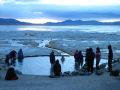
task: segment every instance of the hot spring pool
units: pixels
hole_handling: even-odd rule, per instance
[[[47,56],[41,56],[39,57],[32,57],[26,58],[24,59],[22,64],[19,64],[17,61],[16,64],[15,69],[21,72],[23,73],[21,74],[34,75],[45,75],[43,76],[47,75],[47,77],[50,73],[50,69],[51,65],[50,64],[49,57]],[[61,59],[60,61],[61,57],[60,56],[56,56],[56,59],[59,59],[60,65],[61,63],[62,72],[69,71],[74,71],[74,65],[75,61],[74,63],[74,57],[72,56],[67,56],[65,57],[65,61],[62,65]],[[105,63],[108,61],[105,59],[101,59],[100,65],[101,63]],[[95,63],[96,63],[94,59],[94,65],[95,67]]]

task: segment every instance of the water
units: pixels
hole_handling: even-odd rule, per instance
[[[8,43],[10,40],[14,40],[14,39],[19,41],[19,39],[23,40],[24,39],[28,40],[30,39],[47,40],[51,38],[51,37],[55,40],[53,41],[58,43],[56,44],[61,47],[61,46],[65,48],[66,49],[73,49],[77,48],[77,50],[80,46],[80,50],[82,47],[83,49],[89,46],[93,46],[94,47],[99,46],[103,48],[103,50],[106,50],[106,46],[107,46],[109,42],[111,42],[115,49],[119,51],[120,36],[120,26],[108,26],[110,25],[105,26],[99,25],[100,26],[90,25],[72,26],[31,26],[13,25],[1,25],[0,28],[0,38],[1,40],[8,39]],[[20,71],[24,74],[37,75],[49,75],[50,69],[49,57],[33,57],[29,58],[25,58],[23,64],[21,65],[17,64],[16,69]],[[74,69],[74,59],[71,55],[70,57],[66,57],[66,60],[64,64],[60,64],[62,65],[62,72],[67,71],[73,71]],[[34,32],[22,34],[18,32],[13,33],[9,33],[13,31],[22,31],[20,32],[27,31],[39,31],[39,33]],[[105,62],[107,61],[103,59],[102,58],[101,63]],[[20,47],[20,45],[17,46],[16,43],[14,46]],[[24,44],[24,50],[27,46],[27,45],[25,46]],[[37,47],[41,47],[44,45],[40,45]],[[59,59],[60,59],[60,57],[56,57]],[[46,32],[46,31],[48,31],[47,35]],[[3,32],[8,32],[8,33],[5,33]],[[105,54],[104,54],[104,55],[108,56]],[[43,32],[45,33],[40,33]],[[85,33],[80,33],[83,32]],[[116,53],[115,55],[117,55]],[[120,56],[119,54],[118,56]],[[65,31],[67,32],[64,32]],[[70,31],[72,32],[69,32]],[[56,33],[53,33],[54,32]],[[91,42],[92,41],[94,42]],[[87,42],[89,43],[86,43]]]
[[[48,75],[46,76],[50,75],[50,64],[49,57],[45,56],[46,57],[35,57],[25,58],[23,64],[22,65],[18,63],[16,65],[16,69],[24,74],[31,75],[43,75],[45,76]],[[73,56],[69,56],[65,57],[65,61],[62,65],[62,63],[60,59],[62,57],[58,56],[55,58],[60,60],[59,61],[61,65],[62,69],[62,73],[66,71],[74,71],[74,65],[75,61],[74,63],[74,57]],[[105,63],[107,63],[107,60],[105,59],[101,59],[100,64]],[[94,60],[94,66],[95,68],[95,63],[96,63]]]
[[[106,25],[97,25],[99,26],[93,25],[88,25],[74,26],[29,26],[23,25],[25,26],[21,25],[1,25],[0,27],[0,31],[56,31],[54,32],[59,31],[76,31],[87,32],[91,32],[106,33],[113,33],[120,32],[120,26],[116,25],[110,25],[112,26],[108,25],[104,26]]]

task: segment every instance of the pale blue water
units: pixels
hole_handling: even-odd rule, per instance
[[[48,75],[46,76],[50,75],[50,66],[51,68],[50,64],[49,57],[45,56],[46,57],[34,57],[26,58],[24,59],[22,64],[16,63],[16,67],[15,68],[19,71],[23,73],[21,74],[34,75],[44,75],[42,76],[46,75],[44,76]],[[70,72],[74,71],[74,66],[75,62],[74,61],[74,57],[72,56],[65,57],[65,60],[63,64],[62,63],[60,59],[62,58],[59,56],[57,56],[56,59],[58,59],[61,65],[62,73],[66,71],[72,71]],[[107,60],[105,59],[101,59],[100,64],[105,63],[107,63]],[[94,62],[94,66],[95,68],[96,61],[95,59]],[[84,62],[85,64],[85,61]]]
[[[0,31],[76,31],[87,32],[91,32],[106,33],[114,33],[118,32],[116,33],[120,32],[120,26],[118,25],[110,25],[112,26],[106,25],[107,26],[103,25],[97,25],[99,26],[93,25],[88,25],[74,26],[30,26],[16,25],[1,25],[0,27]]]

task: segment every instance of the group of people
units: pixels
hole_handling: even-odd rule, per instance
[[[79,70],[79,66],[80,67],[82,68],[83,64],[83,55],[81,51],[76,50],[75,54],[74,52],[75,65],[75,69],[78,70]]]
[[[16,62],[16,59],[18,59],[18,62],[21,63],[23,62],[24,57],[22,49],[21,48],[18,52],[18,53],[14,50],[13,50],[8,54],[6,55],[5,64],[6,62],[7,66],[9,66],[9,67],[6,74],[5,79],[6,80],[17,80],[18,78],[18,77],[13,66],[15,66]]]
[[[12,65],[15,66],[16,60],[17,58],[18,60],[18,62],[22,62],[24,58],[23,52],[21,48],[18,52],[18,53],[14,50],[13,50],[8,54],[6,55],[5,62],[8,66]]]
[[[99,65],[101,57],[101,52],[99,47],[96,48],[96,53],[94,53],[92,48],[87,48],[86,50],[85,63],[87,66],[87,72],[89,72],[93,73],[94,58],[95,59],[96,57],[96,70],[99,70],[100,69]],[[50,62],[51,66],[50,71],[50,77],[60,77],[62,73],[61,72],[61,66],[58,59],[55,58],[55,55],[53,50],[52,50],[49,57],[50,57]],[[18,61],[18,62],[22,62],[24,58],[23,52],[21,48],[18,52],[18,53],[14,50],[13,49],[10,53],[6,55],[6,59],[5,61],[8,66],[13,65],[14,67],[16,60],[17,57]],[[83,65],[84,58],[83,57],[82,51],[80,51],[76,50],[74,54],[75,64],[75,69],[77,70],[82,69]],[[9,80],[18,79],[17,74],[16,76],[15,71],[13,67],[10,67],[7,72],[5,78],[7,80]],[[113,54],[111,45],[108,45],[108,69],[111,73],[112,69],[112,64]],[[64,56],[62,56],[61,60],[62,64],[65,60]]]
[[[87,47],[86,52],[85,64],[87,67],[87,71],[89,72],[93,72],[94,59],[96,56],[96,67],[97,71],[99,68],[99,64],[101,56],[100,48],[98,46],[96,49],[96,53],[94,53],[92,48],[88,48]],[[75,54],[74,52],[75,66],[76,71],[77,70],[82,69],[84,59],[83,61],[83,55],[81,51],[76,50]]]
[[[96,70],[99,70],[100,69],[99,65],[101,57],[101,52],[99,47],[97,47],[96,50],[96,52],[94,53],[92,48],[87,48],[86,51],[85,60],[85,64],[87,67],[87,71],[93,73],[93,71],[94,59],[96,59]],[[78,70],[80,69],[80,65],[82,69],[83,62],[84,60],[83,59],[83,55],[81,51],[76,50],[75,54],[74,52],[75,65],[75,69]],[[113,53],[111,45],[108,45],[108,71],[110,71],[111,73],[112,69],[112,65]]]
[[[99,70],[100,69],[100,65],[99,65],[101,58],[101,52],[99,47],[97,47],[96,50],[95,54],[92,48],[88,48],[86,49],[85,58],[85,65],[87,66],[86,71],[92,73],[93,73],[94,58],[95,60],[96,58],[96,70]],[[53,76],[60,76],[61,74],[61,66],[58,59],[56,61],[54,52],[53,50],[50,54],[50,62],[51,66],[50,73],[51,78]],[[84,57],[82,53],[82,51],[80,51],[76,50],[74,54],[75,64],[75,70],[79,70],[82,69],[84,60],[83,56]],[[108,45],[108,71],[111,72],[112,70],[112,61],[113,57],[112,46],[110,45]],[[65,59],[64,56],[62,56],[61,60],[62,64]]]

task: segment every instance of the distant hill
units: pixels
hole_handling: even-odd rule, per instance
[[[23,22],[21,22],[15,19],[8,19],[0,18],[0,25],[31,25],[31,23]]]
[[[67,20],[60,22],[55,22],[57,23],[53,22],[49,22],[42,24],[34,24],[26,22],[22,22],[15,19],[8,19],[0,18],[0,25],[35,25],[48,26],[63,26],[74,25],[72,26],[79,25],[120,25],[120,22],[100,22],[93,20],[86,21],[78,20]]]
[[[54,22],[48,22],[44,24],[41,25],[52,26],[56,25],[54,26],[60,26],[73,25],[120,25],[120,22],[100,22],[93,20],[88,21],[76,20],[72,21],[74,20],[65,20],[67,21],[52,23]]]

